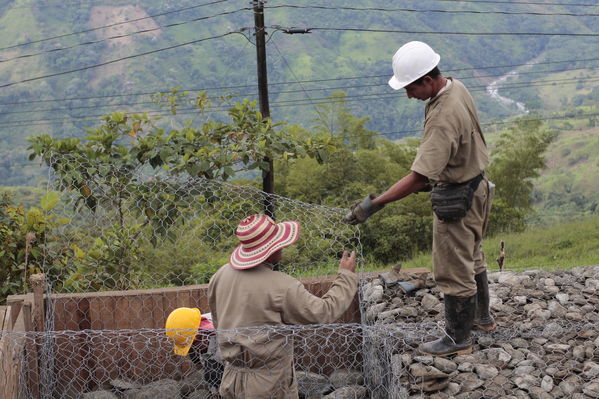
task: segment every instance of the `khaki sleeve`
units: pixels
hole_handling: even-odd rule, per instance
[[[286,292],[282,306],[282,319],[285,324],[325,324],[334,322],[347,310],[355,296],[357,290],[358,278],[357,274],[347,270],[340,270],[327,293],[322,298],[311,294],[300,281],[295,280]]]
[[[217,329],[218,327],[218,318],[216,306],[215,294],[215,290],[217,275],[218,272],[211,277],[208,288],[208,303],[210,310],[211,315],[214,328]]]
[[[424,138],[418,149],[417,154],[411,168],[411,170],[427,177],[433,180],[440,180],[439,177],[446,167],[452,155],[457,151],[458,143],[457,137],[451,128],[448,126],[435,125],[428,128]]]

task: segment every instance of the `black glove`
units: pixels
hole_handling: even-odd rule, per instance
[[[372,202],[372,200],[377,197],[373,194],[369,194],[364,200],[356,202],[352,207],[351,210],[343,219],[344,222],[349,224],[354,225],[365,222],[372,215],[382,209],[385,205],[377,205]]]

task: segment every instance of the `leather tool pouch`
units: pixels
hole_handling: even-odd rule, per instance
[[[456,221],[462,219],[470,209],[472,204],[474,194],[480,182],[483,178],[484,174],[482,173],[466,183],[456,184],[441,184],[434,186],[431,192],[431,199],[433,210],[439,219],[443,221]]]

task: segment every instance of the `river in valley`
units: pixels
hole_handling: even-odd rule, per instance
[[[524,103],[518,101],[510,98],[505,97],[499,94],[499,90],[504,83],[511,79],[515,80],[523,69],[527,69],[531,67],[537,63],[537,60],[533,60],[511,71],[495,80],[486,86],[486,91],[490,97],[504,105],[509,106],[515,106],[519,112],[525,114],[529,112]]]

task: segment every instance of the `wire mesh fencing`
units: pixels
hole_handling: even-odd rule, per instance
[[[2,368],[1,374],[17,372],[21,388],[19,398],[45,397],[52,398],[210,398],[222,384],[240,397],[280,398],[295,392],[302,398],[498,398],[505,397],[528,398],[596,398],[599,369],[596,356],[599,350],[599,332],[595,323],[571,322],[553,330],[505,328],[491,334],[475,333],[476,349],[472,354],[445,358],[420,355],[415,348],[443,331],[436,323],[402,323],[373,325],[345,324],[302,326],[277,326],[219,331],[216,338],[222,349],[220,353],[201,352],[196,356],[178,356],[172,353],[172,342],[166,337],[164,329],[101,331],[59,331],[43,333],[5,334],[2,341],[24,346],[18,371]],[[40,370],[50,364],[32,362],[31,354],[41,345],[52,346],[55,355],[52,360],[53,378],[41,384]],[[252,356],[234,356],[241,344],[255,349]],[[245,375],[243,389],[229,382],[236,373]],[[276,351],[260,350],[275,345]],[[257,387],[252,381],[260,381]]]
[[[9,399],[50,398],[120,399],[211,398],[230,373],[257,373],[272,384],[254,397],[277,398],[296,390],[301,398],[580,398],[599,397],[599,300],[596,294],[599,284],[599,267],[580,267],[569,270],[490,273],[491,308],[499,328],[495,332],[474,332],[474,353],[446,358],[435,358],[418,353],[417,346],[444,334],[443,298],[428,273],[414,273],[397,268],[380,275],[363,275],[356,300],[336,325],[268,326],[217,332],[217,337],[198,335],[196,342],[210,341],[220,351],[209,350],[210,343],[184,357],[176,355],[164,329],[166,317],[175,308],[185,306],[207,309],[206,283],[238,243],[234,233],[236,225],[249,214],[264,212],[265,204],[274,204],[277,220],[298,220],[302,225],[299,242],[285,249],[281,270],[301,279],[314,294],[323,295],[332,280],[321,276],[335,274],[341,251],[354,248],[361,255],[359,230],[340,222],[345,210],[307,204],[263,192],[250,185],[238,186],[212,180],[183,178],[136,169],[85,168],[84,160],[63,156],[53,166],[85,172],[71,180],[52,176],[49,189],[58,191],[50,211],[60,222],[55,234],[47,238],[45,263],[40,267],[47,279],[45,332],[3,330],[0,340],[0,378],[5,379],[0,394]],[[247,347],[258,348],[249,356],[234,356],[245,351]]]
[[[53,294],[90,293],[109,291],[125,291],[197,285],[207,283],[214,272],[228,261],[229,254],[240,243],[234,233],[237,225],[249,215],[265,212],[266,205],[271,206],[277,220],[298,220],[302,226],[298,242],[284,250],[284,257],[278,268],[295,277],[319,276],[336,273],[340,255],[343,250],[360,250],[359,230],[341,222],[344,210],[307,204],[275,195],[269,195],[250,185],[237,186],[213,180],[175,176],[138,169],[116,168],[110,164],[86,167],[84,159],[64,155],[50,162],[54,167],[77,172],[56,174],[51,180],[51,188],[61,192],[53,211],[64,220],[52,245],[63,248],[55,259],[47,259],[43,269]],[[76,306],[69,313],[122,311],[132,318],[142,318],[163,306],[144,301],[113,310],[113,305],[94,299],[94,310],[81,295],[82,308],[72,301],[67,306]],[[173,302],[173,306],[205,306],[205,298],[194,296],[195,303],[190,303],[188,298],[175,297],[165,292],[164,297]],[[71,321],[80,325],[91,324],[90,319]]]
[[[473,354],[442,358],[423,355],[416,350],[419,344],[443,335],[442,297],[429,277],[407,273],[402,280],[424,281],[424,285],[409,293],[385,275],[364,280],[361,285],[361,307],[365,320],[364,324],[348,324],[293,326],[268,326],[217,332],[218,345],[226,351],[218,356],[207,350],[196,356],[181,357],[173,354],[173,343],[166,337],[164,329],[57,331],[42,333],[4,333],[0,353],[20,356],[20,371],[2,366],[1,375],[17,374],[22,398],[48,397],[75,398],[185,398],[210,397],[222,379],[227,361],[237,370],[278,376],[268,393],[258,397],[277,398],[289,388],[290,382],[280,377],[281,363],[291,355],[297,390],[301,398],[509,398],[588,398],[597,396],[599,384],[599,311],[596,290],[599,283],[599,267],[587,267],[555,272],[539,271],[492,273],[490,279],[492,310],[499,326],[495,332],[473,332],[474,348]],[[236,349],[245,345],[259,348],[251,357],[235,357]],[[44,350],[53,356],[31,356]],[[13,350],[20,345],[25,351]]]

